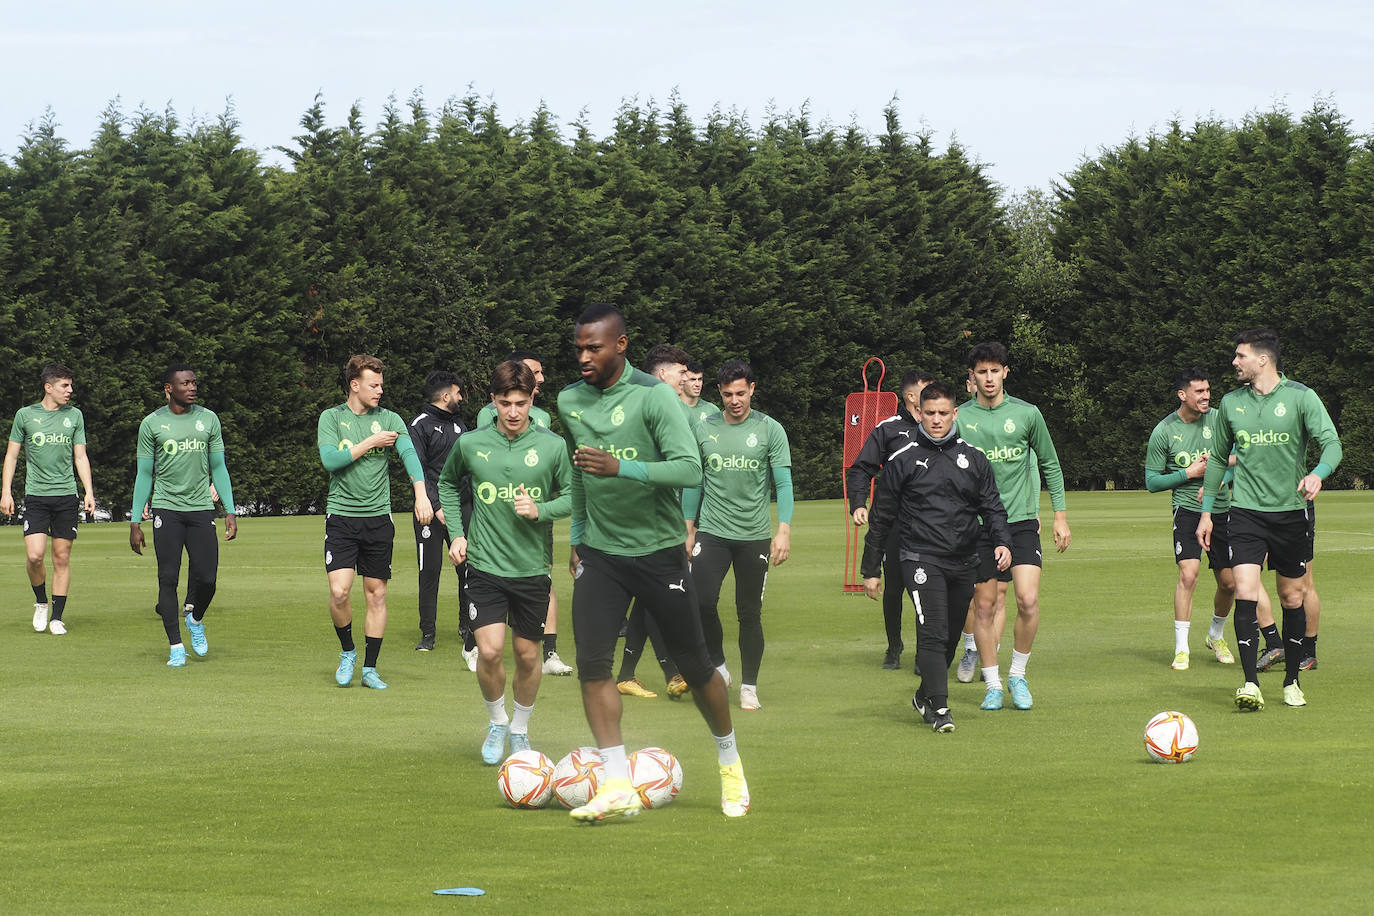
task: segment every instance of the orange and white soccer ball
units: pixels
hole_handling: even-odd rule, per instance
[[[645,808],[659,808],[668,804],[676,798],[682,787],[682,769],[676,758],[666,750],[658,747],[648,747],[631,754],[628,760],[631,781]]]
[[[558,762],[553,771],[553,793],[562,805],[570,809],[585,805],[596,793],[599,787],[605,780],[604,769],[596,750],[591,748],[579,748],[572,751]]]
[[[507,803],[516,808],[530,809],[543,807],[553,795],[554,764],[545,754],[533,749],[525,749],[511,754],[500,767],[497,779],[498,787]]]
[[[1198,749],[1199,739],[1197,727],[1187,715],[1177,711],[1167,711],[1156,714],[1147,724],[1144,733],[1144,743],[1149,754],[1158,762],[1171,763],[1181,763],[1189,759]]]

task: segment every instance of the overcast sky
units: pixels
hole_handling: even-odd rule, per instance
[[[12,158],[29,126],[51,107],[62,135],[76,148],[88,147],[102,112],[116,97],[123,111],[172,107],[184,121],[218,116],[231,98],[246,144],[263,151],[292,142],[303,113],[320,91],[330,123],[341,123],[356,100],[370,125],[378,121],[389,95],[403,102],[418,89],[432,109],[471,90],[496,102],[504,124],[526,119],[542,101],[564,126],[583,113],[596,135],[604,135],[624,100],[665,102],[675,89],[698,124],[715,107],[742,112],[756,126],[768,112],[808,109],[813,121],[881,131],[884,107],[895,97],[907,131],[929,130],[942,147],[954,137],[1008,190],[1045,185],[1099,149],[1167,125],[1212,116],[1233,121],[1280,104],[1301,115],[1319,98],[1330,100],[1360,135],[1374,130],[1374,7],[1358,2],[1096,2],[879,2],[679,2],[394,0],[390,2],[163,2],[24,2],[8,1],[0,27],[0,154]]]

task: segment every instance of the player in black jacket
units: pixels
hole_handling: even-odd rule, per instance
[[[912,369],[903,375],[899,385],[902,402],[896,414],[880,422],[870,434],[854,463],[847,472],[846,480],[850,514],[857,526],[867,525],[869,515],[867,500],[870,482],[878,476],[888,456],[909,442],[920,423],[918,418],[920,393],[924,386],[935,379],[931,373]],[[892,590],[883,597],[883,614],[888,645],[881,668],[895,670],[900,667],[900,656],[904,646],[901,638],[903,607],[902,591]],[[897,528],[893,526],[886,548],[885,574],[891,579],[900,575]]]
[[[921,396],[921,425],[910,437],[912,441],[887,457],[870,521],[861,567],[866,595],[877,601],[882,591],[881,574],[885,542],[893,526],[899,530],[902,583],[909,589],[916,609],[918,640],[917,654],[922,678],[912,703],[937,733],[954,731],[954,723],[948,707],[948,670],[959,644],[959,629],[950,625],[951,613],[964,615],[974,590],[978,562],[977,547],[980,529],[986,529],[996,547],[994,554],[999,570],[1010,566],[1010,530],[990,464],[981,452],[958,437],[953,386],[937,380],[924,387]]]
[[[452,372],[440,370],[429,373],[424,382],[425,405],[409,424],[409,435],[424,471],[425,486],[433,506],[439,507],[437,482],[449,453],[460,435],[469,430],[457,413],[458,405],[463,401],[458,377]],[[416,647],[418,651],[433,651],[436,634],[437,599],[441,574],[448,562],[447,551],[451,539],[441,511],[436,511],[435,518],[427,525],[414,524],[419,571],[418,575],[420,640]],[[463,481],[461,505],[465,530],[472,513],[471,487]],[[460,631],[464,635],[465,651],[476,648],[465,645],[472,639],[466,627],[466,618],[460,614]],[[458,571],[461,610],[462,570],[459,566]]]

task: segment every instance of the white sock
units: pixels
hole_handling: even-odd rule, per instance
[[[981,669],[984,681],[987,689],[1003,689],[1002,681],[1000,675],[1000,666],[995,664],[990,667],[984,667]]]
[[[496,725],[508,725],[510,720],[505,708],[505,695],[503,694],[498,700],[492,701],[483,699],[489,711],[489,719],[491,724]]]
[[[1013,648],[1011,662],[1008,675],[1010,677],[1025,677],[1026,667],[1029,657],[1029,653],[1020,653]]]
[[[1190,627],[1190,621],[1176,621],[1174,622],[1175,640],[1175,652],[1189,652],[1188,642]]]
[[[516,701],[514,704],[514,712],[511,722],[511,732],[517,734],[527,734],[533,706],[523,706]]]
[[[1208,633],[1209,638],[1216,640],[1221,639],[1224,635],[1226,622],[1228,618],[1213,615]]]
[[[718,761],[721,766],[731,766],[740,760],[735,739],[735,734],[732,730],[727,736],[713,736],[718,748]]]
[[[726,664],[722,663],[721,665],[717,666],[716,670],[721,674],[722,678],[728,681],[730,677],[728,669]]]
[[[611,747],[598,749],[598,753],[604,768],[608,782],[614,780],[629,780],[628,764],[624,744]]]
[[[973,633],[967,632],[962,632],[963,642],[963,648],[966,650],[971,650],[976,651],[976,641]]]

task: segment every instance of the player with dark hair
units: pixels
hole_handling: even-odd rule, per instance
[[[1175,383],[1180,406],[1159,422],[1150,435],[1145,462],[1145,485],[1150,492],[1172,491],[1173,551],[1179,573],[1173,598],[1175,647],[1171,668],[1182,671],[1189,667],[1189,633],[1194,597],[1201,561],[1201,546],[1195,536],[1200,513],[1201,480],[1213,453],[1215,413],[1210,410],[1210,382],[1205,368],[1194,366],[1179,372]],[[1205,643],[1221,664],[1234,664],[1234,658],[1224,638],[1224,627],[1236,591],[1225,533],[1229,496],[1221,495],[1214,508],[1215,541],[1207,556],[1216,584],[1211,622]]]
[[[691,568],[710,660],[724,676],[726,670],[722,628],[718,610],[719,594],[726,574],[733,566],[741,668],[740,709],[760,709],[757,687],[764,647],[761,611],[769,564],[780,566],[790,555],[790,533],[793,505],[790,447],[785,430],[775,419],[751,407],[756,385],[753,369],[743,361],[726,362],[717,375],[724,410],[699,423],[694,430],[703,466],[703,486],[684,490],[684,510],[694,533]],[[772,534],[769,504],[772,490],[777,489],[778,525],[776,536]]]
[[[571,549],[570,564],[574,577],[573,620],[584,709],[606,771],[607,782],[587,804],[571,811],[574,821],[591,822],[637,814],[641,803],[630,782],[621,725],[622,699],[611,676],[615,646],[630,600],[639,600],[659,624],[667,646],[716,742],[722,789],[722,812],[733,818],[746,814],[751,803],[737,747],[724,680],[710,664],[683,542],[683,523],[678,489],[700,485],[702,471],[698,451],[676,391],[626,362],[628,339],[623,314],[609,305],[593,305],[583,312],[575,326],[574,345],[582,380],[562,389],[558,407],[573,451]]]
[[[423,392],[425,404],[409,424],[409,436],[424,473],[426,492],[432,507],[439,507],[438,477],[455,443],[467,429],[457,410],[463,399],[459,378],[451,371],[437,370],[425,377]],[[436,508],[433,520],[425,526],[412,517],[417,554],[418,572],[418,602],[420,639],[415,648],[419,651],[430,651],[435,648],[439,584],[445,561],[446,549],[452,539],[444,510]],[[472,512],[471,489],[460,487],[464,527]],[[472,639],[464,615],[460,614],[459,631],[463,634],[465,658],[469,649],[475,654],[475,644],[466,645]],[[466,606],[462,593],[462,572],[458,569],[460,611]]]
[[[720,408],[710,401],[703,401],[701,397],[704,380],[704,371],[702,365],[694,360],[689,360],[686,365],[683,379],[681,399],[691,410],[691,414],[696,422],[702,422],[711,416],[721,413]]]
[[[866,595],[877,601],[882,590],[880,574],[889,530],[894,526],[900,531],[901,579],[888,581],[889,590],[899,582],[910,591],[916,610],[921,681],[911,703],[936,733],[952,732],[955,727],[948,703],[948,671],[961,641],[953,620],[966,615],[978,575],[980,531],[993,545],[994,568],[1007,569],[1012,561],[1011,536],[991,465],[982,452],[960,439],[954,388],[944,381],[932,381],[921,392],[921,424],[908,443],[889,456],[878,484],[881,496],[875,500],[861,566]]]
[[[652,616],[646,614],[637,601],[632,604],[624,630],[624,641],[621,664],[616,677],[617,689],[623,695],[654,699],[658,694],[650,689],[636,676],[636,669],[646,643],[652,646],[664,677],[668,695],[672,699],[678,699],[689,690],[688,685],[667,653],[662,636]],[[669,344],[657,344],[646,352],[643,371],[673,388],[680,399],[690,357],[685,350]],[[684,496],[684,542],[690,551],[689,537],[692,526],[686,517]],[[683,400],[683,411],[690,426],[696,426],[695,414]],[[727,687],[731,684],[728,671],[721,670]],[[684,488],[684,494],[694,488]]]
[[[911,441],[911,437],[920,425],[920,393],[924,386],[935,380],[935,376],[928,372],[913,369],[902,375],[899,384],[901,399],[897,413],[879,422],[867,438],[857,458],[847,473],[848,508],[856,526],[868,524],[869,510],[867,506],[870,483],[878,476],[888,457]],[[881,668],[896,671],[900,666],[900,655],[904,648],[902,640],[903,591],[890,588],[882,598],[887,647]],[[897,527],[892,526],[886,546],[884,572],[890,582],[900,578],[899,537]]]
[[[225,541],[237,537],[236,509],[227,468],[220,421],[215,413],[196,403],[199,388],[195,371],[186,363],[174,363],[164,372],[163,385],[168,404],[143,418],[137,437],[137,472],[130,515],[130,547],[140,556],[146,543],[141,526],[143,508],[151,504],[154,548],[158,569],[158,609],[170,645],[169,667],[184,667],[186,659],[178,612],[182,612],[195,654],[202,657],[209,653],[203,620],[217,589],[218,552],[212,486],[225,507]],[[178,604],[177,595],[183,549],[189,562],[185,604]]]
[[[998,659],[998,643],[1005,625],[1005,606],[1008,583],[1014,587],[1017,610],[1012,654],[1007,683],[1015,709],[1031,709],[1033,702],[1025,673],[1039,621],[1039,591],[1042,569],[1039,512],[1040,480],[1035,463],[1037,459],[1049,490],[1054,515],[1053,536],[1056,549],[1062,553],[1071,543],[1062,473],[1056,451],[1040,411],[1034,405],[1005,393],[1005,380],[1010,372],[1006,347],[998,342],[982,342],[971,349],[966,363],[976,395],[960,407],[959,436],[982,451],[991,463],[1012,535],[1012,562],[1009,570],[993,565],[991,544],[985,541],[981,546],[982,561],[974,601],[977,651],[987,692],[981,708],[989,710],[1002,709],[1003,690]]]
[[[3,464],[3,482],[0,486],[0,513],[11,517],[16,510],[12,490],[20,449],[24,451],[26,462],[23,526],[27,574],[35,599],[32,623],[35,631],[63,635],[67,632],[63,616],[70,586],[70,555],[77,533],[81,512],[94,513],[95,501],[82,412],[70,403],[73,392],[73,372],[62,364],[50,363],[44,366],[40,375],[44,393],[39,402],[19,408],[15,415]],[[51,601],[47,593],[45,557],[50,538],[53,570]],[[77,496],[76,477],[84,490],[84,499]]]
[[[427,493],[424,472],[405,425],[397,414],[381,406],[384,366],[378,358],[355,354],[344,367],[345,402],[322,412],[317,425],[317,443],[322,464],[330,474],[325,531],[325,565],[330,587],[329,611],[341,648],[335,683],[344,688],[351,684],[357,656],[352,631],[351,590],[356,574],[363,575],[366,606],[364,667],[361,682],[365,688],[384,689],[388,688],[375,670],[387,622],[386,591],[391,572],[394,532],[386,451],[393,447],[402,460],[414,488],[414,517],[421,526],[430,524],[434,515]]]
[[[563,661],[557,652],[558,628],[558,605],[556,593],[551,590],[548,610],[543,637],[543,675],[570,676],[573,669]],[[532,397],[537,397],[545,381],[542,360],[536,353],[528,350],[514,350],[506,357],[506,361],[521,361],[533,372],[536,383]],[[536,405],[531,407],[529,413],[531,424],[547,429],[551,428],[551,416],[546,410]],[[487,402],[478,413],[477,427],[495,424],[496,412],[492,402]],[[552,557],[553,537],[553,527],[548,525],[548,545]],[[476,657],[475,651],[469,658],[469,666],[473,667]]]
[[[1229,454],[1234,444],[1237,459],[1229,515],[1229,535],[1236,590],[1234,625],[1245,682],[1235,693],[1235,703],[1241,710],[1259,710],[1265,707],[1257,676],[1258,629],[1257,604],[1261,587],[1261,568],[1267,556],[1269,568],[1275,570],[1285,648],[1284,704],[1291,706],[1307,705],[1299,680],[1306,632],[1305,581],[1308,529],[1307,503],[1320,492],[1324,479],[1338,467],[1342,454],[1338,433],[1317,393],[1279,373],[1279,338],[1271,329],[1253,329],[1236,335],[1233,363],[1241,386],[1222,397],[1214,430],[1214,448],[1217,454]],[[1204,549],[1210,548],[1214,530],[1214,512],[1224,472],[1220,462],[1207,468],[1197,538]],[[1322,449],[1317,465],[1305,473],[1308,440],[1315,437]]]
[[[497,415],[495,426],[484,426],[461,437],[447,459],[438,482],[440,504],[454,521],[455,536],[448,554],[455,564],[466,564],[466,611],[479,648],[478,680],[490,719],[481,753],[484,762],[493,765],[505,760],[507,737],[512,752],[529,749],[529,723],[542,675],[540,645],[551,592],[551,555],[546,533],[553,521],[569,515],[571,466],[564,441],[550,430],[531,423],[529,415],[536,383],[533,371],[522,361],[510,360],[497,365],[488,388]],[[506,624],[511,626],[516,665],[513,718],[507,713],[505,697],[506,674],[503,662]],[[462,479],[470,478],[474,500],[470,526],[463,521],[459,506]]]

